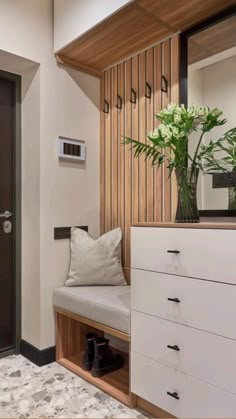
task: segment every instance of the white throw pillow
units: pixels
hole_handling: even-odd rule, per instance
[[[71,260],[69,274],[65,286],[78,286],[101,285],[127,285],[121,264],[121,245],[122,233],[120,227],[108,232],[96,240],[93,240],[89,234],[81,229],[75,228],[71,228]]]

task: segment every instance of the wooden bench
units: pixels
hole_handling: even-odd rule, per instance
[[[63,308],[63,299],[58,299],[54,293],[54,307],[56,319],[56,359],[58,363],[110,395],[130,407],[135,406],[135,396],[132,395],[130,389],[130,367],[129,363],[130,339],[130,334],[120,330],[113,328],[109,325],[104,324],[89,318]],[[124,366],[120,369],[101,378],[95,378],[88,372],[81,369],[84,350],[84,336],[89,332],[94,332],[101,336],[109,335],[119,339],[127,344],[127,353],[119,351],[118,349],[112,348],[116,353],[121,353],[125,360]],[[68,292],[68,288],[65,288],[65,292],[73,293],[73,287]],[[107,315],[107,322],[112,321]],[[109,301],[107,301],[107,305],[106,310],[109,306]],[[115,293],[116,287],[112,287]],[[112,309],[115,310],[114,303]],[[79,310],[79,301],[77,309]],[[88,304],[92,304],[88,300]],[[56,305],[60,302],[60,306]],[[79,292],[78,287],[76,292]]]

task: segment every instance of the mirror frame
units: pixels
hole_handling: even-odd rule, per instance
[[[192,36],[231,17],[236,16],[236,6],[232,6],[218,14],[214,15],[208,19],[188,29],[180,34],[180,79],[179,83],[180,89],[179,93],[180,103],[186,106],[188,105],[188,39]],[[200,217],[236,217],[236,210],[221,209],[211,210],[199,210]]]

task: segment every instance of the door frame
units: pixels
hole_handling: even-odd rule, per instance
[[[14,83],[14,105],[13,110],[14,114],[13,129],[13,231],[13,307],[13,322],[14,320],[13,328],[14,348],[0,353],[0,358],[8,355],[20,353],[21,329],[21,242],[22,220],[21,212],[22,190],[22,179],[21,172],[22,158],[21,135],[21,76],[16,74],[0,70],[0,77]]]

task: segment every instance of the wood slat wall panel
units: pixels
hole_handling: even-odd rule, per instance
[[[139,56],[139,114],[138,118],[139,130],[139,141],[147,142],[145,138],[147,133],[146,130],[146,111],[145,94],[146,72],[145,52],[142,52]],[[147,196],[146,194],[147,190],[146,186],[147,178],[147,165],[145,160],[145,156],[140,156],[139,159],[139,204],[138,219],[142,222],[147,220]]]
[[[111,70],[111,78],[112,76],[111,82],[112,86],[111,93],[111,98],[112,104],[111,111],[112,127],[111,125],[112,132],[111,145],[112,179],[113,180],[111,190],[112,219],[112,228],[116,228],[118,225],[118,182],[119,178],[118,173],[118,165],[120,161],[120,137],[118,140],[118,111],[117,107],[118,83],[117,70],[117,66],[114,66]]]
[[[123,234],[122,259],[128,281],[130,272],[130,227],[133,222],[145,222],[170,221],[174,219],[177,198],[175,176],[170,179],[167,168],[152,167],[149,161],[145,161],[144,157],[134,158],[134,153],[129,147],[122,144],[122,137],[129,136],[147,142],[146,134],[158,126],[158,122],[153,115],[172,101],[178,102],[179,98],[179,36],[175,37],[147,50],[104,72],[103,79],[101,83],[101,110],[104,106],[104,98],[110,103],[109,115],[101,112],[101,176],[100,180],[101,190],[101,233],[117,226],[121,227]],[[168,93],[161,91],[161,78],[163,74],[168,81]],[[122,109],[117,109],[117,94],[122,98]],[[151,97],[147,99],[146,81],[151,86]],[[136,103],[131,103],[131,87],[136,94]]]
[[[111,179],[112,179],[111,174],[111,143],[112,139],[111,126],[111,117],[112,113],[111,102],[111,70],[108,70],[105,74],[105,99],[109,105],[109,112],[105,114],[105,173],[105,232],[111,230],[112,226],[112,217],[111,194],[111,190],[112,186]]]
[[[125,230],[125,183],[126,172],[125,155],[125,148],[122,144],[122,141],[125,134],[125,73],[124,71],[125,67],[124,63],[118,64],[118,93],[122,100],[122,108],[118,112],[118,132],[117,136],[118,146],[118,224],[121,228],[124,233]],[[122,259],[124,265],[125,263],[125,253],[126,243],[123,238],[122,249]]]
[[[131,59],[131,68],[132,72],[131,81],[131,86],[134,92],[133,97],[136,93],[136,103],[132,103],[131,110],[131,132],[132,138],[137,139],[139,138],[139,57],[138,55]],[[139,158],[134,158],[134,152],[132,152],[132,203],[131,201],[132,209],[132,221],[139,221],[139,192],[140,194],[139,185]],[[126,92],[130,95],[132,93]]]
[[[132,154],[128,148],[129,147],[124,147],[125,151],[125,228],[123,231],[123,241],[125,248],[125,252],[124,265],[126,268],[126,276],[129,280],[130,276],[129,268],[130,266],[130,228],[132,217],[132,161]],[[130,101],[130,94],[132,83],[132,64],[131,59],[125,62],[125,135],[131,138],[132,132],[132,105]]]
[[[158,127],[159,123],[155,116],[162,108],[162,102],[161,81],[162,71],[159,70],[162,68],[162,45],[160,44],[154,48],[154,117],[153,128],[155,129]],[[156,165],[155,169],[154,184],[154,219],[159,222],[163,220],[163,204],[162,206],[163,198],[163,190],[162,186],[163,180],[163,168],[158,168]]]
[[[100,83],[100,110],[101,108],[100,117],[100,230],[101,234],[104,234],[105,230],[105,175],[105,158],[104,160],[105,152],[105,115],[103,111],[104,102],[105,94],[105,73],[104,76],[101,80]]]
[[[146,99],[146,134],[153,130],[154,126],[154,48],[150,48],[150,49],[146,51],[146,80],[149,85],[151,89],[151,97]],[[150,160],[147,163],[147,221],[154,220],[154,178],[155,168],[152,166]]]

